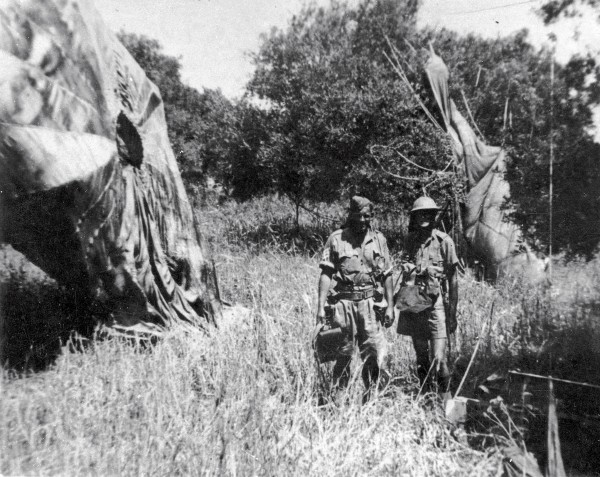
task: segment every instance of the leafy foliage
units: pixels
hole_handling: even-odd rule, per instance
[[[577,6],[588,5],[594,8],[600,7],[600,2],[597,0],[550,0],[543,4],[540,10],[543,18],[546,23],[551,23],[558,20],[560,17],[564,16],[568,17],[577,15]],[[600,20],[600,10],[598,13],[598,17]]]
[[[335,1],[328,9],[310,6],[294,17],[285,31],[274,30],[264,39],[260,50],[255,56],[256,71],[248,86],[249,92],[270,104],[269,124],[271,131],[269,140],[259,151],[264,162],[270,164],[272,176],[277,189],[299,205],[308,198],[330,202],[341,195],[359,193],[396,210],[408,205],[430,179],[430,174],[399,159],[398,151],[414,161],[434,170],[441,169],[450,157],[446,138],[431,125],[404,84],[398,81],[383,52],[387,49],[384,33],[399,41],[414,35],[417,1],[362,2],[355,10]],[[433,195],[442,195],[440,180],[431,190]],[[400,177],[413,176],[408,182]]]
[[[467,118],[470,111],[485,140],[490,144],[503,146],[511,158],[507,177],[512,187],[513,218],[522,226],[529,238],[540,249],[547,250],[549,235],[549,182],[550,138],[553,143],[553,215],[553,249],[591,256],[600,240],[600,198],[597,192],[600,188],[600,145],[595,142],[590,131],[593,125],[593,108],[600,100],[600,69],[594,58],[574,57],[565,65],[555,64],[553,81],[551,77],[552,53],[546,49],[538,51],[527,41],[527,32],[523,31],[508,37],[490,40],[443,31],[441,33],[423,32],[420,44],[434,43],[436,51],[444,58],[451,71],[451,95]]]
[[[158,41],[142,36],[121,32],[120,40],[160,90],[165,107],[169,137],[185,183],[189,190],[203,189],[211,179],[228,188],[234,196],[245,198],[257,192],[266,185],[254,160],[259,143],[266,132],[262,126],[264,113],[245,102],[232,103],[218,90],[205,89],[201,92],[181,82],[181,65],[178,59],[164,54]]]
[[[216,91],[198,92],[181,83],[178,60],[163,55],[157,41],[122,33],[121,38],[164,95],[169,133],[188,187],[196,187],[210,175],[223,185],[230,196],[245,200],[272,190],[288,196],[297,214],[307,201],[331,201],[354,194],[363,194],[395,214],[407,209],[416,196],[426,192],[442,204],[447,197],[461,198],[462,184],[449,163],[452,156],[445,133],[435,129],[415,99],[415,92],[433,112],[437,111],[422,75],[426,47],[431,43],[451,69],[451,95],[466,117],[471,118],[488,144],[504,146],[511,160],[507,177],[512,186],[513,216],[539,250],[547,250],[549,234],[549,174],[550,136],[554,147],[553,250],[591,257],[600,239],[600,197],[600,147],[589,132],[593,124],[592,109],[600,100],[600,69],[595,59],[578,55],[565,65],[556,65],[553,84],[550,79],[551,51],[534,49],[525,30],[509,37],[487,40],[476,36],[416,29],[417,0],[363,1],[353,8],[334,0],[327,9],[309,5],[282,30],[273,29],[264,39],[254,58],[256,70],[247,87],[247,97],[233,104]],[[386,36],[396,48],[413,90],[401,81],[385,55],[391,53]]]

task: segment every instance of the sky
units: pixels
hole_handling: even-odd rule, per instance
[[[549,42],[549,34],[556,34],[556,60],[565,63],[575,53],[588,50],[600,52],[600,25],[597,20],[598,12],[589,7],[581,6],[582,18],[564,18],[550,26],[546,27],[536,12],[544,2],[540,0],[425,0],[420,16],[420,24],[435,28],[445,28],[464,33],[472,32],[487,37],[505,36],[517,30],[528,27],[530,40],[536,47]]]
[[[143,34],[159,40],[167,54],[181,58],[183,82],[197,88],[207,87],[213,89],[220,88],[225,95],[231,98],[241,96],[245,84],[250,78],[253,68],[247,53],[258,50],[260,34],[269,32],[272,27],[285,28],[290,18],[301,9],[304,0],[94,0],[96,7],[112,30]],[[329,1],[318,0],[321,5]]]
[[[219,89],[230,99],[239,98],[254,69],[248,53],[258,51],[261,34],[269,32],[273,27],[285,28],[292,16],[300,11],[306,0],[93,0],[102,17],[111,29],[145,35],[158,40],[163,46],[164,53],[179,58],[182,66],[182,80],[187,84],[198,89],[206,88]],[[556,61],[564,62],[575,52],[590,49],[600,52],[600,26],[597,21],[598,13],[588,10],[582,18],[562,19],[550,28],[545,27],[535,12],[544,0],[423,0],[417,24],[434,28],[447,28],[465,34],[471,32],[487,37],[505,36],[523,28],[529,28],[531,41],[537,46],[548,41],[549,32],[556,34]],[[317,5],[328,5],[330,0],[313,0]],[[600,125],[600,107],[596,111],[596,124]],[[350,5],[356,4],[360,0],[347,0]],[[600,143],[600,126],[595,135]]]
[[[306,0],[94,0],[96,7],[110,28],[149,36],[160,41],[165,53],[181,58],[183,82],[197,88],[220,88],[225,95],[231,98],[239,97],[253,70],[248,53],[259,49],[260,34],[269,32],[272,27],[285,28],[292,15],[299,12]],[[548,32],[533,10],[540,5],[541,0],[424,0],[418,23],[435,28],[445,27],[463,33],[472,32],[488,37],[503,36],[525,27],[529,28],[532,41],[537,45],[548,39]],[[600,45],[600,28],[596,20],[597,15],[590,14],[581,19],[561,20],[553,29],[557,34],[557,60],[564,61],[571,53],[588,45]],[[316,0],[316,4],[327,5],[330,0]],[[579,43],[571,41],[575,33],[579,36]],[[350,0],[349,4],[355,4],[358,0]]]

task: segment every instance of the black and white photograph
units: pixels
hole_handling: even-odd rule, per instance
[[[0,0],[0,476],[425,476],[600,477],[600,0]]]

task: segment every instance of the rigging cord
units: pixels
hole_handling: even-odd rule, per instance
[[[552,245],[553,239],[553,173],[554,151],[554,140],[553,136],[554,124],[554,73],[555,63],[554,59],[555,53],[555,47],[553,47],[551,55],[550,82],[550,146],[549,169],[549,248],[548,246],[549,256],[548,268],[550,283],[552,283],[552,274],[553,270],[552,263],[552,255],[553,249]]]
[[[480,9],[458,12],[448,13],[449,16],[477,13],[489,11],[497,10],[505,8],[533,3],[537,3],[539,0],[528,0],[524,1],[490,7]]]

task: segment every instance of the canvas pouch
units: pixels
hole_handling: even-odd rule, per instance
[[[402,285],[395,298],[395,307],[402,313],[419,313],[433,307],[433,301],[430,295],[426,291],[425,287],[417,285]]]

